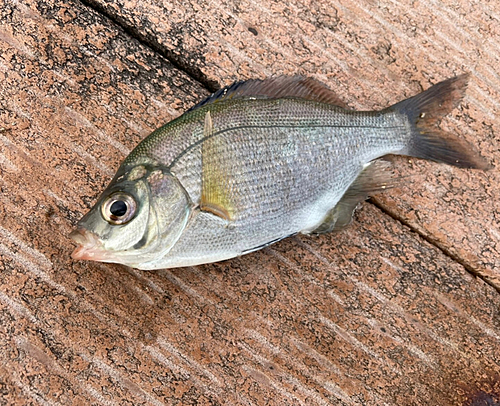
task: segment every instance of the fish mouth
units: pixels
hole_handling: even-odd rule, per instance
[[[72,253],[71,255],[72,259],[81,260],[106,261],[110,259],[110,255],[103,247],[102,242],[97,235],[83,228],[78,228],[70,233],[69,237],[75,241],[78,245]]]

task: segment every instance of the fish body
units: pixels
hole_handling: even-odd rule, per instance
[[[434,125],[463,98],[468,76],[463,75],[438,84],[421,94],[381,111],[351,111],[327,88],[312,79],[289,77],[241,82],[220,91],[176,119],[155,131],[139,144],[123,162],[114,178],[91,211],[84,216],[71,236],[80,244],[73,254],[73,258],[122,263],[140,269],[156,269],[194,265],[224,260],[256,250],[293,234],[330,231],[342,228],[349,223],[354,207],[369,194],[386,187],[391,178],[380,158],[390,154],[408,155],[435,160],[458,166],[487,169],[488,165],[481,157],[455,138],[441,133]]]

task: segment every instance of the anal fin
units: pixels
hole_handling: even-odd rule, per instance
[[[371,162],[365,167],[339,201],[327,214],[322,223],[311,233],[320,234],[335,231],[339,231],[349,225],[352,221],[353,215],[360,202],[364,201],[370,196],[386,189],[394,186],[394,180],[392,172],[390,169],[392,165],[388,160],[380,159]]]

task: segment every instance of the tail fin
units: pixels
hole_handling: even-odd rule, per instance
[[[469,77],[468,73],[441,82],[421,93],[392,106],[388,110],[394,110],[407,115],[412,127],[412,138],[407,148],[403,153],[410,156],[441,162],[458,167],[488,170],[492,166],[466,142],[441,130],[437,126],[443,117],[452,111],[457,106],[464,96]]]

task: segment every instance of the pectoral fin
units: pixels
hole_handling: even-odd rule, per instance
[[[335,231],[339,231],[349,225],[352,221],[353,215],[360,202],[366,200],[369,196],[394,186],[394,179],[390,170],[391,163],[384,160],[377,160],[368,164],[363,170],[345,193],[336,206],[329,211],[324,220],[312,233],[319,234]]]
[[[225,142],[223,137],[213,136],[213,122],[209,111],[205,114],[204,131],[204,136],[205,140],[202,147],[202,191],[200,209],[203,211],[209,212],[225,220],[230,221],[234,219],[235,210],[231,197],[231,183],[227,172],[221,166],[222,161],[219,154],[221,143]]]

